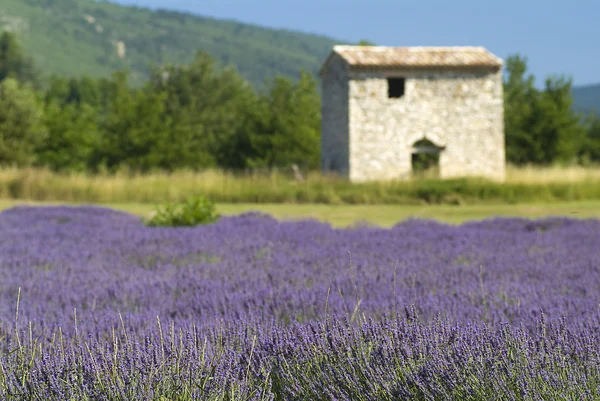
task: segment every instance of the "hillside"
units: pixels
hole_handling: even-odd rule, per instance
[[[254,84],[261,84],[278,74],[297,77],[301,68],[315,74],[334,44],[338,42],[330,38],[302,33],[264,28],[242,23],[207,18],[184,13],[167,11],[155,11],[134,7],[128,7],[90,0],[3,0],[0,4],[0,30],[9,30],[17,33],[27,53],[32,54],[38,66],[43,67],[43,72],[70,76],[87,74],[95,76],[104,76],[117,69],[129,68],[135,81],[142,81],[150,64],[167,62],[180,63],[190,61],[198,50],[204,50],[222,63],[235,65],[239,72]]]
[[[600,84],[593,85],[574,87],[572,90],[574,101],[574,108],[579,111],[584,112],[588,112],[594,110],[597,115],[600,115]]]
[[[198,16],[187,13],[160,10],[154,11],[137,7],[129,7],[91,0],[3,0],[0,4],[0,30],[9,30],[17,33],[27,53],[33,55],[35,61],[45,74],[106,76],[116,69],[130,68],[134,82],[142,82],[150,65],[166,62],[183,63],[191,61],[197,50],[204,50],[222,63],[234,65],[243,76],[257,86],[279,74],[291,77],[298,77],[301,68],[315,75],[334,44],[341,43],[331,38],[303,33],[258,27],[253,25]],[[595,109],[600,114],[600,84],[573,88],[575,110],[585,112]]]

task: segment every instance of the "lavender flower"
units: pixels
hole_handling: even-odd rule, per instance
[[[144,226],[138,218],[102,207],[18,207],[0,213],[0,399],[190,400],[195,399],[293,400],[492,399],[600,399],[600,221],[556,218],[534,221],[523,219],[494,219],[454,226],[429,221],[409,220],[388,229],[365,227],[338,230],[318,221],[282,222],[256,212],[222,219],[216,224],[187,228],[153,228]]]

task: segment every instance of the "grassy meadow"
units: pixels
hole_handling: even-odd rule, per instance
[[[264,204],[275,203],[347,205],[383,204],[394,205],[434,205],[549,203],[579,201],[600,201],[600,167],[575,167],[521,168],[509,167],[506,182],[501,183],[475,178],[446,180],[418,179],[408,181],[352,183],[337,177],[308,173],[302,181],[297,181],[289,171],[237,174],[220,171],[181,171],[170,173],[133,174],[125,171],[113,174],[95,174],[77,173],[59,174],[43,169],[0,169],[0,199],[12,199],[32,201],[90,203],[154,203],[166,201],[181,201],[192,195],[201,194],[218,203],[227,204]]]
[[[335,177],[325,177],[315,173],[308,174],[301,183],[285,172],[238,175],[216,171],[139,174],[120,173],[91,175],[82,173],[58,174],[43,169],[0,169],[0,209],[6,209],[18,204],[99,204],[145,217],[150,216],[158,204],[168,200],[180,201],[193,194],[203,194],[217,203],[218,212],[224,215],[234,215],[249,211],[261,211],[283,220],[310,218],[328,222],[337,228],[366,222],[386,227],[408,218],[420,218],[433,219],[454,224],[496,216],[537,218],[557,215],[579,218],[600,217],[600,167],[526,167],[522,168],[508,167],[506,182],[502,184],[471,179],[446,181],[434,180],[418,180],[403,182],[352,184]]]
[[[279,220],[291,220],[314,219],[329,223],[334,227],[340,228],[365,224],[372,224],[382,227],[390,227],[400,221],[412,218],[423,219],[431,219],[452,224],[459,224],[474,220],[481,220],[497,216],[509,217],[540,218],[552,216],[564,216],[574,218],[600,218],[600,201],[582,201],[580,202],[564,202],[548,204],[519,204],[515,205],[499,204],[467,205],[460,206],[442,205],[339,205],[313,204],[255,204],[243,203],[233,204],[221,203],[217,204],[217,211],[221,214],[227,216],[253,211],[269,214]],[[157,207],[151,203],[106,203],[104,206],[146,218],[150,217]],[[19,205],[59,205],[65,202],[50,202],[7,200],[0,200],[0,211]]]

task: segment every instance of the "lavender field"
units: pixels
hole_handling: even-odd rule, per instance
[[[389,229],[366,227],[338,230],[318,221],[280,222],[268,216],[254,213],[220,219],[219,223],[191,228],[149,228],[134,216],[97,207],[16,207],[0,213],[0,400],[576,400],[599,400],[600,392],[600,220],[541,219],[493,219],[454,226],[428,221],[407,220]]]

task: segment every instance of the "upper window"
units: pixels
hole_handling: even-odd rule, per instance
[[[388,98],[399,98],[404,96],[405,90],[405,78],[397,77],[392,78],[388,78]]]

